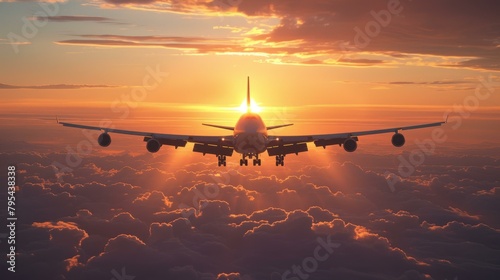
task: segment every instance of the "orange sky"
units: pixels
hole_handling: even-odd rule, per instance
[[[386,6],[384,1],[373,2],[367,9],[350,10],[346,7],[323,7],[315,2],[303,3],[291,9],[276,2],[272,6],[259,2],[212,6],[203,1],[177,3],[169,8],[154,2],[135,0],[126,5],[115,6],[113,1],[95,2],[89,6],[79,2],[56,1],[48,11],[37,3],[0,3],[2,19],[0,49],[0,93],[2,97],[2,126],[14,132],[12,125],[26,123],[46,126],[50,130],[52,123],[39,120],[53,119],[56,114],[62,119],[96,124],[103,119],[109,119],[124,128],[145,128],[160,132],[199,134],[216,134],[220,131],[198,125],[203,121],[232,125],[239,115],[236,109],[244,98],[246,75],[251,77],[252,97],[264,109],[262,115],[268,125],[292,121],[296,126],[280,130],[281,134],[325,133],[436,121],[441,121],[448,110],[452,109],[451,118],[467,120],[459,129],[450,131],[454,141],[466,143],[498,140],[498,129],[493,129],[499,121],[500,98],[498,94],[498,36],[480,28],[491,18],[489,13],[479,16],[469,13],[469,31],[463,33],[454,19],[463,15],[459,11],[447,18],[437,17],[441,4],[436,4],[426,18],[437,15],[433,26],[419,14],[428,4],[402,1],[396,11]],[[388,22],[378,19],[379,32],[363,41],[358,30],[370,34],[370,25],[387,12],[392,13]],[[315,10],[334,9],[331,16],[316,18],[310,16]],[[153,87],[143,90],[144,79],[148,78]],[[478,100],[475,94],[478,88],[485,98]],[[36,24],[32,35],[25,25]],[[419,28],[434,30],[425,35]],[[459,114],[464,109],[469,115]]]

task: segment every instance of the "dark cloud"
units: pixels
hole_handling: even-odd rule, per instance
[[[209,14],[238,14],[250,17],[277,17],[281,22],[269,32],[251,36],[254,41],[270,43],[288,43],[295,47],[287,48],[270,48],[254,46],[249,50],[231,44],[214,48],[198,47],[198,50],[240,52],[264,51],[271,54],[308,55],[318,57],[301,62],[296,59],[283,59],[282,63],[331,64],[323,62],[327,59],[336,61],[340,59],[369,61],[358,65],[367,66],[375,64],[371,60],[375,60],[377,64],[386,59],[358,58],[344,57],[365,52],[407,61],[414,57],[422,64],[422,56],[431,56],[440,57],[441,62],[429,61],[429,65],[492,70],[499,70],[498,41],[500,34],[500,23],[496,12],[499,6],[498,2],[493,0],[469,1],[465,0],[455,1],[450,0],[438,1],[426,0],[418,1],[396,0],[361,0],[354,2],[346,0],[324,1],[289,1],[275,0],[235,1],[217,0],[213,1],[133,0],[118,1],[108,0],[110,4],[128,6],[138,5],[149,9],[182,13]],[[73,42],[65,40],[61,43],[88,44],[121,45],[126,43],[118,41],[103,42],[78,40]],[[129,46],[135,45],[128,41]],[[178,48],[187,48],[182,45]],[[168,45],[164,47],[176,47]]]
[[[500,235],[498,228],[498,160],[492,156],[474,156],[446,154],[430,157],[410,176],[405,178],[391,191],[383,174],[387,170],[397,172],[392,157],[363,154],[348,157],[352,162],[330,162],[328,166],[311,165],[306,161],[287,164],[287,169],[245,169],[237,167],[218,169],[214,164],[196,163],[174,168],[169,165],[168,156],[144,154],[135,157],[127,154],[103,155],[97,153],[87,156],[81,165],[62,177],[65,182],[58,182],[50,163],[57,159],[64,159],[64,155],[28,152],[18,152],[11,155],[2,153],[2,162],[17,161],[19,189],[16,198],[20,214],[18,260],[24,267],[15,275],[19,279],[29,279],[33,273],[51,279],[110,279],[121,273],[147,279],[279,279],[296,266],[313,279],[494,279],[499,270],[496,260]],[[318,249],[328,257],[309,272],[303,269],[303,263],[309,265],[318,246],[332,250]],[[344,154],[336,156],[335,160],[341,160]]]

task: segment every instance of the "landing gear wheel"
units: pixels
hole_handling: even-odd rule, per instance
[[[277,155],[276,158],[276,166],[280,166],[278,165],[284,166],[284,159],[285,155]]]
[[[218,160],[218,165],[219,167],[223,165],[224,166],[226,166],[226,156],[224,155],[219,155],[217,156]]]
[[[254,159],[253,162],[253,166],[257,166],[255,165],[261,166],[261,159]]]

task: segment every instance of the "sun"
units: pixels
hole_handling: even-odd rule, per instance
[[[254,113],[258,113],[262,112],[262,108],[252,99],[251,98],[250,107],[250,112]],[[239,110],[241,113],[245,113],[247,112],[247,108],[246,99],[244,99],[241,104],[239,108]]]

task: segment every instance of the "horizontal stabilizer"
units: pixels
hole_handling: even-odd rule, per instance
[[[207,126],[223,129],[234,131],[234,127],[226,126],[217,125],[211,124],[207,124],[203,123],[202,125]]]
[[[270,130],[280,128],[290,126],[294,124],[283,124],[285,125],[281,125],[271,126],[267,127],[267,130]]]

